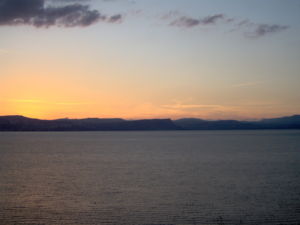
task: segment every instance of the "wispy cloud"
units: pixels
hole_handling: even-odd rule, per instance
[[[83,27],[91,25],[99,21],[114,23],[115,22],[120,22],[123,16],[120,14],[110,16],[102,14],[97,10],[92,10],[89,5],[81,4],[85,0],[57,0],[56,2],[66,3],[65,4],[59,5],[52,5],[48,3],[53,1],[41,0],[0,0],[0,25],[29,25],[37,27],[49,27],[53,26],[68,27],[77,27],[75,26]]]
[[[181,17],[175,20],[170,23],[171,26],[186,27],[188,28],[196,26],[200,24],[200,21],[197,19],[196,19],[189,17],[184,16],[182,17]]]
[[[201,24],[206,25],[214,24],[218,21],[220,20],[224,20],[225,18],[224,14],[214,14],[216,15],[208,16],[206,17],[201,20],[200,19]]]
[[[289,26],[277,24],[255,23],[247,19],[240,19],[229,17],[222,13],[215,14],[197,18],[195,17],[183,15],[183,14],[177,11],[171,11],[164,14],[161,18],[163,20],[169,21],[169,26],[179,27],[186,28],[191,28],[201,26],[216,26],[219,22],[223,22],[223,24],[227,24],[229,30],[234,31],[239,31],[243,33],[246,37],[253,38],[257,38],[276,33],[283,31],[289,28]]]
[[[197,19],[192,17],[182,16],[181,17],[174,20],[170,23],[171,26],[186,27],[192,27],[200,25],[209,25],[216,24],[217,21],[222,20],[226,17],[222,14],[216,14],[214,15],[208,16],[201,19]]]
[[[255,37],[255,38],[264,36],[269,34],[276,33],[283,31],[289,28],[290,27],[286,26],[275,24],[257,24],[252,32],[248,33],[248,36],[251,37]]]
[[[117,15],[112,15],[114,16],[109,17],[107,21],[111,23],[114,23],[121,22],[123,18],[121,14],[115,14]]]

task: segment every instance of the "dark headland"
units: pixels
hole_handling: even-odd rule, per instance
[[[187,118],[175,120],[167,119],[156,119],[138,120],[110,119],[89,118],[85,119],[67,119],[45,120],[36,119],[19,116],[0,116],[0,131],[123,131],[146,130],[243,130],[266,129],[300,129],[300,115],[295,115],[293,116],[269,119],[264,119],[257,121],[220,120],[207,120],[192,118]]]

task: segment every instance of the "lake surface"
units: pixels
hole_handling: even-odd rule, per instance
[[[266,131],[181,131],[159,132],[58,132],[32,133],[4,132],[0,133],[0,225],[34,224],[85,225],[95,224],[156,225],[169,224],[180,225],[249,224],[253,225],[270,224],[300,225],[300,130],[281,131]]]

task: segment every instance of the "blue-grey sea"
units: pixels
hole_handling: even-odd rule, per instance
[[[118,224],[125,225],[240,225],[300,225],[300,130],[264,130],[262,131],[197,131],[125,132],[0,132],[0,225],[32,225],[36,224],[75,225]]]

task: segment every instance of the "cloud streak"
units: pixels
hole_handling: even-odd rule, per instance
[[[207,16],[202,18],[197,18],[189,16],[182,15],[179,11],[170,11],[161,17],[162,20],[169,20],[169,26],[179,27],[186,28],[191,28],[201,26],[216,26],[220,22],[226,23],[232,27],[230,31],[240,31],[244,33],[246,37],[257,38],[269,35],[275,33],[281,32],[289,28],[289,26],[282,25],[278,24],[272,24],[256,23],[252,22],[247,19],[239,19],[227,17],[226,15],[221,13]]]
[[[44,0],[0,0],[0,26],[6,25],[29,25],[37,27],[49,27],[53,26],[66,27],[84,27],[89,26],[95,23],[100,21],[113,23],[122,21],[122,15],[120,14],[109,16],[101,14],[98,10],[94,10],[90,9],[89,5],[83,5],[78,2],[85,2],[81,0],[71,4],[72,1],[60,1],[68,4],[58,6],[54,5],[47,5],[48,1]]]
[[[290,27],[286,26],[275,24],[257,24],[253,32],[249,34],[251,35],[249,36],[256,37],[261,37],[266,35],[283,31],[289,28]]]
[[[171,26],[186,27],[188,28],[200,25],[212,25],[216,24],[217,21],[222,20],[226,17],[222,14],[216,14],[214,15],[208,16],[202,19],[198,19],[190,17],[184,16],[181,17],[174,20],[170,23]]]
[[[116,23],[121,22],[123,18],[121,14],[117,14],[115,15],[114,15],[108,18],[108,22],[112,23]]]

